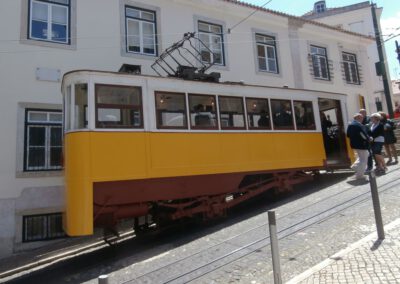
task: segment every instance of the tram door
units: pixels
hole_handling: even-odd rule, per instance
[[[347,154],[346,137],[343,120],[341,105],[339,100],[319,98],[319,107],[322,131],[324,143],[325,150],[327,158],[327,163],[328,167],[337,167],[348,166],[350,162]]]

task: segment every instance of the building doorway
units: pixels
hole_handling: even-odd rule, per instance
[[[319,98],[318,100],[321,123],[322,133],[324,142],[324,146],[327,159],[326,163],[328,168],[337,168],[348,167],[350,164],[350,160],[348,157],[346,142],[346,136],[344,127],[342,111],[340,101],[332,99]]]

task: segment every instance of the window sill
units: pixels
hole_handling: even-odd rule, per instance
[[[54,42],[41,40],[31,39],[21,39],[20,42],[22,44],[37,46],[44,47],[55,48],[67,50],[76,50],[76,45],[71,43],[72,44]]]
[[[16,178],[34,178],[53,177],[63,177],[64,175],[64,171],[62,170],[57,170],[53,171],[39,171],[21,172],[17,172],[16,174]]]

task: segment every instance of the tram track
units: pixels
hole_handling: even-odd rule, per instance
[[[193,281],[217,270],[242,258],[259,251],[264,248],[269,246],[269,235],[236,248],[211,260],[207,259],[207,263],[195,267],[179,275],[170,278],[160,283],[185,283]],[[280,240],[293,235],[306,229],[312,226],[325,221],[356,205],[370,200],[368,189],[363,192],[350,199],[344,201],[328,209],[318,213],[292,225],[288,226],[283,229],[278,231],[278,237]],[[241,234],[238,234],[219,243],[184,258],[171,263],[123,283],[141,283],[141,279],[145,281],[146,276],[154,276],[154,274],[164,274],[164,270],[168,270],[171,266],[176,265],[184,261],[190,260],[190,264],[198,263],[194,257],[200,258],[199,255],[212,249],[219,251],[224,250],[216,247],[224,245],[233,240],[257,229],[264,229],[264,234],[267,235],[266,227],[268,223],[264,223]],[[277,219],[278,224],[285,218],[301,211],[320,204],[335,196],[339,195],[346,191],[356,188],[356,185],[343,191],[329,196],[322,200],[293,211],[282,216]],[[395,180],[381,185],[379,192],[383,193],[389,190],[394,184],[399,185],[400,183]],[[182,264],[178,265],[182,268]],[[161,277],[157,279],[163,279]]]

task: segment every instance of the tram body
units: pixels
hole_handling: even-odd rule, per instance
[[[93,235],[94,226],[105,227],[114,226],[119,220],[149,216],[176,219],[202,214],[210,216],[223,214],[229,203],[236,204],[269,188],[290,183],[293,173],[322,169],[328,164],[320,120],[318,101],[320,97],[334,98],[344,106],[345,96],[338,94],[228,83],[211,83],[188,81],[178,79],[93,71],[73,71],[64,76],[62,87],[64,107],[64,157],[66,204],[64,225],[66,233],[71,236]],[[340,167],[348,167],[353,158],[349,147],[345,145],[345,162]],[[291,125],[279,126],[277,118],[291,114]],[[298,123],[300,115],[309,121],[307,127]],[[268,123],[259,126],[263,114]],[[287,179],[279,179],[279,173],[287,173]],[[253,191],[258,186],[264,186],[263,190]],[[265,104],[261,111],[259,104]]]

